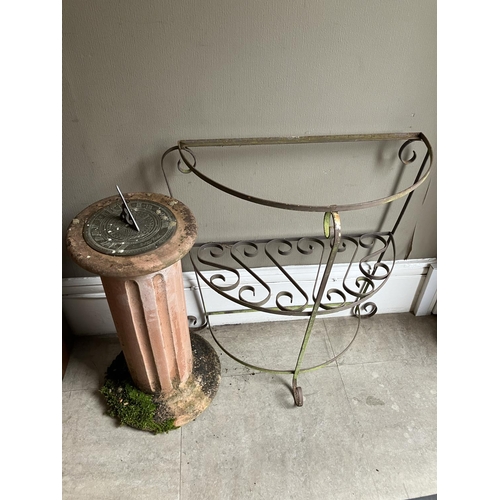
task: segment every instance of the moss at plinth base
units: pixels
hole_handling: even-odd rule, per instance
[[[220,382],[220,361],[215,351],[209,343],[197,334],[191,333],[191,344],[193,355],[193,370],[190,378],[167,395],[161,393],[153,394],[144,393],[135,386],[128,369],[122,352],[118,355],[106,372],[104,384],[100,391],[106,399],[109,415],[118,419],[121,425],[126,425],[134,428],[151,432],[155,434],[168,432],[190,422],[205,410],[216,395]]]

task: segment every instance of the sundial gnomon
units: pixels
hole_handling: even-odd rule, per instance
[[[177,226],[176,218],[167,206],[147,199],[132,199],[126,200],[117,185],[116,187],[121,199],[95,212],[88,220],[85,226],[83,235],[88,245],[98,252],[110,255],[123,256],[138,255],[155,249],[167,242],[175,233]]]

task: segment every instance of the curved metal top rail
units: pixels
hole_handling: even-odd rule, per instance
[[[187,168],[186,173],[192,172],[201,179],[216,188],[231,195],[250,202],[279,209],[310,212],[342,212],[369,208],[389,203],[406,196],[423,184],[428,177],[432,168],[433,156],[432,148],[428,140],[422,132],[411,132],[409,133],[356,134],[344,135],[295,136],[287,137],[271,137],[249,138],[219,139],[179,140],[177,146],[169,149],[163,156],[175,150],[179,152],[183,162]],[[412,185],[392,195],[374,200],[348,204],[316,205],[307,205],[286,203],[257,197],[237,191],[214,180],[196,168],[196,158],[191,148],[239,146],[302,144],[348,142],[361,142],[364,141],[405,141],[399,150],[399,157],[403,164],[407,165],[416,159],[416,154],[413,150],[413,156],[407,160],[402,159],[402,153],[409,144],[419,141],[426,145],[427,150],[415,180]],[[186,157],[186,152],[192,157],[191,161]],[[422,173],[427,164],[427,169]]]

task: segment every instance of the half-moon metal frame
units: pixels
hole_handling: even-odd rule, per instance
[[[390,278],[396,258],[396,251],[394,235],[403,217],[414,192],[429,178],[433,162],[433,150],[426,136],[420,132],[402,133],[334,135],[224,139],[182,140],[162,154],[161,165],[171,196],[171,191],[163,165],[165,157],[172,152],[178,152],[177,168],[184,173],[191,173],[218,190],[251,203],[283,210],[324,213],[324,233],[321,237],[279,238],[268,241],[242,241],[230,243],[208,243],[195,246],[189,253],[198,284],[204,320],[200,329],[208,327],[215,342],[231,358],[252,369],[271,373],[292,374],[292,392],[296,406],[303,406],[302,390],[297,383],[299,374],[325,367],[337,360],[353,343],[359,331],[361,319],[373,316],[378,308],[371,299]],[[407,148],[414,143],[422,143],[426,149],[412,185],[381,198],[344,204],[319,205],[295,204],[261,198],[235,190],[213,179],[198,168],[194,148],[356,142],[385,141],[399,142],[398,157],[404,167],[415,162],[418,156],[413,150],[407,159]],[[200,281],[215,292],[238,305],[252,310],[281,315],[307,317],[308,321],[295,366],[285,370],[258,366],[242,360],[229,351],[215,335],[210,323],[210,316],[217,312],[208,312]],[[346,347],[338,354],[323,363],[305,368],[301,367],[315,321],[318,316],[348,310],[358,319],[356,330]],[[349,211],[367,209],[391,203],[406,197],[392,230],[354,235],[342,235],[340,213]],[[293,251],[306,255],[318,255],[318,270],[312,291],[303,289],[280,262],[280,257],[289,256]],[[252,264],[252,259],[263,254],[275,268],[284,276],[289,286],[286,290],[273,290]],[[349,249],[353,252],[341,286],[328,289],[328,282],[336,255]],[[253,284],[243,283],[242,272],[253,279]],[[360,248],[368,250],[368,255],[358,259],[358,252]],[[227,275],[232,276],[232,282],[227,282]],[[301,297],[301,303],[297,304],[296,296]]]

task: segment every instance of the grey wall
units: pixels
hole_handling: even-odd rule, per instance
[[[211,0],[158,1],[148,0],[67,0],[63,2],[63,182],[62,205],[63,238],[71,219],[89,204],[116,193],[115,183],[125,192],[149,191],[167,193],[160,165],[161,154],[180,139],[424,131],[436,151],[436,2],[427,0],[273,1]],[[198,167],[221,181],[259,196],[300,203],[343,203],[373,199],[410,184],[416,170],[401,169],[394,150],[386,144],[350,146],[333,145],[197,150]],[[174,196],[189,206],[199,222],[199,241],[321,234],[322,214],[297,214],[250,205],[213,190],[195,177],[177,172],[173,156],[165,165]],[[410,258],[436,257],[436,160],[430,184],[417,191],[403,224],[398,230],[398,258],[405,258],[415,229]],[[343,218],[343,232],[392,227],[396,206],[387,214],[381,209],[346,214]],[[63,278],[90,275],[72,263],[64,251]]]

